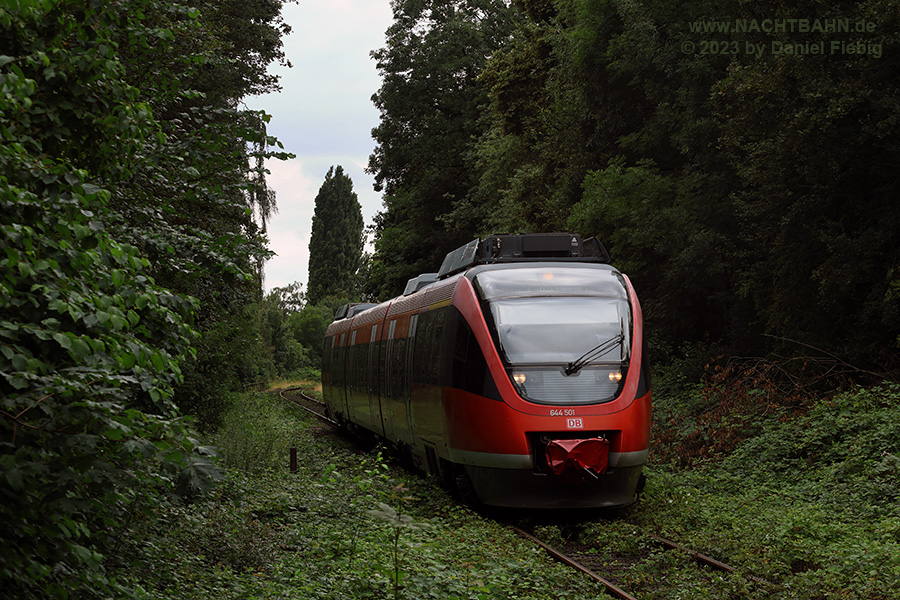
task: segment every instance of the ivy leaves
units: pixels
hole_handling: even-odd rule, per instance
[[[151,262],[112,228],[111,191],[137,170],[136,155],[160,131],[146,104],[137,101],[137,90],[122,80],[123,70],[114,55],[113,25],[129,21],[129,10],[148,4],[149,0],[135,0],[121,4],[87,3],[80,20],[72,18],[72,3],[20,5],[16,11],[0,10],[0,44],[9,54],[0,60],[0,352],[0,518],[4,523],[0,543],[15,550],[0,557],[0,589],[11,597],[70,597],[80,589],[122,595],[103,569],[103,555],[116,544],[126,515],[152,508],[162,497],[150,489],[190,493],[206,486],[219,474],[211,452],[198,446],[172,398],[182,379],[181,364],[193,355],[195,300],[161,287],[150,274]]]

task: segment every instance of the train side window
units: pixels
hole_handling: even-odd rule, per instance
[[[404,398],[409,398],[411,392],[410,385],[412,382],[412,375],[416,363],[415,352],[419,342],[416,337],[418,318],[418,314],[413,314],[410,318],[408,332],[405,347],[405,365],[402,391]]]
[[[377,326],[377,324],[374,324],[371,329],[370,342],[374,342],[376,338]]]
[[[395,332],[397,322],[395,318],[393,321],[392,319],[389,325],[388,340],[393,340]]]
[[[457,332],[454,351],[454,360],[461,362],[465,362],[467,358],[469,343],[469,339],[471,331],[468,325],[461,316],[455,315],[454,324]]]
[[[356,336],[357,330],[355,330],[351,332],[350,344],[351,346],[355,345],[356,340]]]
[[[346,333],[342,333],[340,337],[340,344],[338,344],[342,347],[344,346],[345,334]]]

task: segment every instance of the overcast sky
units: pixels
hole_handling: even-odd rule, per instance
[[[249,98],[246,103],[249,108],[264,110],[273,116],[267,132],[277,137],[296,158],[289,161],[269,161],[268,186],[276,191],[278,210],[268,225],[269,248],[277,253],[265,266],[265,287],[267,291],[299,280],[306,291],[309,241],[315,198],[331,165],[341,165],[351,179],[360,201],[367,227],[381,206],[381,195],[373,190],[374,179],[363,171],[374,146],[370,130],[378,124],[378,113],[370,98],[381,85],[370,51],[384,46],[385,32],[391,22],[390,0],[301,0],[300,4],[285,4],[282,15],[293,31],[284,40],[284,50],[293,68],[271,67],[270,71],[281,76],[282,93]]]

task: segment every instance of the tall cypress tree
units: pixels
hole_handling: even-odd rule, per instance
[[[316,198],[309,249],[310,250],[307,301],[314,304],[331,295],[353,295],[356,288],[356,274],[362,263],[362,253],[364,244],[363,219],[360,205],[351,180],[343,171],[342,166],[331,166]]]

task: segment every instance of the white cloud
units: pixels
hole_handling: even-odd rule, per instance
[[[271,71],[281,77],[282,92],[246,100],[249,107],[264,110],[272,115],[268,133],[277,137],[296,158],[290,161],[269,161],[268,184],[276,193],[279,211],[269,222],[270,249],[278,254],[266,264],[266,290],[299,281],[305,285],[307,280],[308,248],[315,198],[329,168],[334,165],[342,165],[346,174],[352,179],[367,226],[381,206],[381,196],[372,189],[374,179],[363,171],[375,146],[370,132],[378,123],[378,112],[370,100],[381,84],[374,63],[369,56],[370,51],[384,46],[384,34],[392,19],[389,0],[305,0],[298,4],[286,4],[283,8],[284,19],[292,28],[292,34],[284,40],[285,52],[294,68],[273,67]]]

